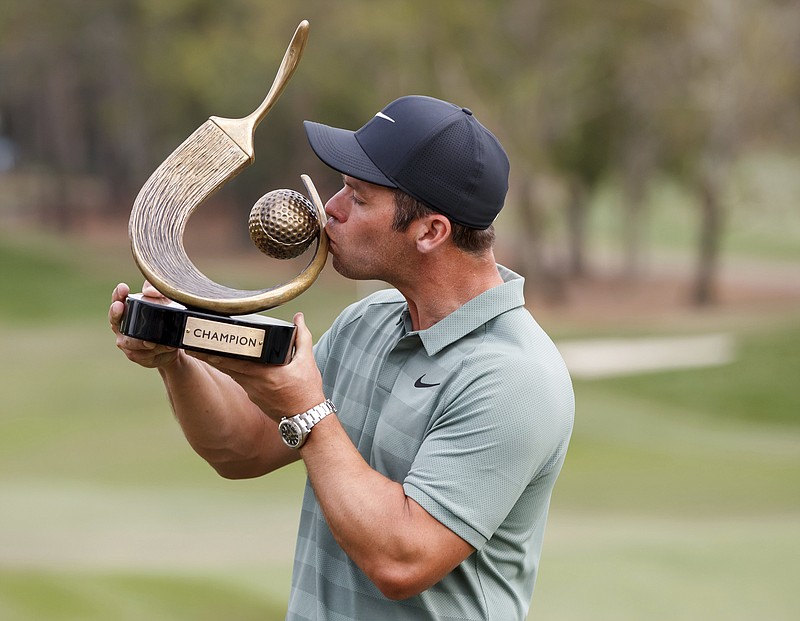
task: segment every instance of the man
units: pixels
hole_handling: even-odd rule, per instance
[[[500,143],[467,109],[427,97],[412,96],[393,101],[356,132],[305,122],[310,145],[323,162],[342,174],[343,188],[325,204],[333,267],[349,279],[382,279],[395,288],[378,292],[344,310],[315,346],[300,312],[294,317],[298,328],[296,352],[290,364],[273,367],[157,346],[121,336],[118,328],[127,285],[116,287],[109,315],[119,346],[133,362],[159,369],[176,416],[193,448],[225,478],[255,477],[302,458],[308,475],[296,550],[288,619],[422,620],[525,619],[535,581],[551,491],[564,459],[572,427],[574,404],[570,378],[555,347],[524,307],[522,278],[494,263],[492,223],[502,207],[507,189],[508,161]],[[144,294],[160,296],[146,283]]]

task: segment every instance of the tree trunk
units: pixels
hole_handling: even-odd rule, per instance
[[[626,196],[624,206],[624,215],[622,225],[623,247],[623,260],[622,275],[624,280],[628,282],[635,282],[640,278],[642,269],[641,246],[643,223],[644,199],[644,191],[643,184],[637,183],[626,191]]]
[[[152,171],[153,163],[149,157],[149,141],[151,128],[147,121],[147,111],[142,99],[142,86],[133,44],[135,30],[130,23],[130,16],[126,15],[123,9],[110,6],[97,17],[95,46],[102,51],[102,58],[98,60],[98,95],[106,112],[106,120],[98,132],[96,151],[102,154],[103,160],[96,165],[107,180],[115,199],[107,206],[110,211],[121,210],[126,212],[129,207],[129,201]]]
[[[622,237],[623,250],[622,263],[622,276],[625,281],[634,282],[642,276],[642,240],[648,184],[655,166],[655,147],[650,133],[639,128],[631,135],[627,136],[622,163],[622,177],[624,201],[623,206]]]
[[[522,235],[517,237],[515,253],[520,264],[521,272],[526,278],[526,284],[532,285],[535,291],[551,303],[564,303],[566,296],[563,277],[552,265],[548,265],[545,249],[545,216],[542,203],[533,181],[528,177],[517,185],[516,198],[522,226]]]
[[[44,82],[45,101],[42,106],[47,143],[44,148],[52,165],[52,171],[56,180],[56,192],[45,200],[48,204],[40,206],[40,216],[45,225],[61,232],[69,230],[75,221],[77,206],[68,190],[70,178],[75,174],[86,169],[87,151],[86,130],[81,102],[79,71],[76,61],[68,54],[61,54],[48,69]]]
[[[723,226],[723,209],[721,195],[720,173],[706,173],[700,181],[700,221],[699,242],[695,278],[691,295],[691,301],[697,306],[708,306],[716,301],[716,284],[718,272],[720,249]]]
[[[569,199],[567,208],[568,246],[569,255],[568,260],[568,267],[570,276],[578,278],[585,276],[586,272],[585,256],[586,252],[586,227],[587,201],[587,192],[585,186],[579,181],[575,180],[570,183],[569,192]]]

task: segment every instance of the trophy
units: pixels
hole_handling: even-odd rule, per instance
[[[251,237],[259,249],[274,258],[285,259],[300,256],[316,239],[316,247],[311,260],[304,270],[290,281],[278,286],[253,291],[230,288],[212,281],[195,267],[184,249],[183,236],[188,219],[202,202],[254,161],[254,135],[256,127],[277,101],[297,67],[308,38],[309,23],[303,20],[298,27],[283,58],[273,83],[263,102],[252,114],[240,119],[211,117],[184,141],[154,172],[139,192],[132,209],[129,226],[132,253],[139,270],[153,286],[173,302],[169,304],[154,303],[135,293],[127,297],[120,329],[124,335],[165,345],[269,364],[286,364],[291,357],[296,329],[295,324],[257,314],[296,298],[315,281],[327,260],[328,242],[324,229],[325,215],[323,205],[311,179],[306,175],[300,175],[311,200],[292,190],[277,190],[270,192],[257,201],[250,214],[249,227]]]

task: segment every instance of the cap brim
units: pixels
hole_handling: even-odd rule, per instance
[[[330,167],[344,174],[370,183],[393,188],[397,186],[376,167],[361,147],[353,131],[345,130],[309,121],[304,121],[304,127],[311,147],[320,160]]]

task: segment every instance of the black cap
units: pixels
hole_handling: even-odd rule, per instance
[[[469,228],[484,229],[490,226],[503,206],[508,187],[509,160],[496,137],[477,120],[471,110],[440,100],[423,96],[407,96],[393,101],[355,132],[306,121],[304,125],[312,149],[325,164],[346,175],[378,185],[400,189],[456,222]]]

